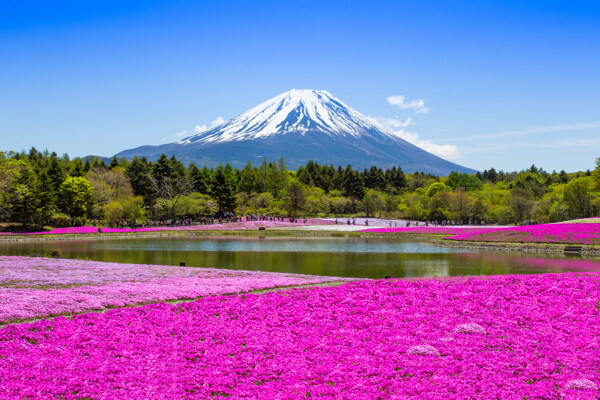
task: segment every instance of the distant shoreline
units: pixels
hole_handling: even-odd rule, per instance
[[[447,234],[412,233],[402,232],[391,233],[377,232],[339,231],[316,229],[290,230],[283,228],[278,229],[256,230],[207,230],[185,231],[156,231],[121,233],[105,233],[38,235],[0,235],[0,243],[87,240],[113,240],[147,238],[196,236],[219,237],[295,237],[370,238],[409,239],[422,240],[430,244],[443,247],[479,250],[489,250],[513,252],[554,254],[563,253],[565,247],[575,245],[571,243],[531,243],[509,242],[475,242],[446,240]],[[600,256],[600,245],[574,244],[582,247],[581,255]]]
[[[600,256],[600,245],[577,244],[567,243],[535,243],[531,242],[527,243],[523,242],[487,242],[461,241],[438,239],[435,238],[430,241],[437,246],[478,250],[490,250],[514,252],[535,253],[563,253],[566,246],[581,246],[582,250],[580,255],[589,255]]]

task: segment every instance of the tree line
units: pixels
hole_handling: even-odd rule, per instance
[[[344,168],[310,162],[294,171],[288,171],[283,159],[276,161],[264,160],[258,167],[248,163],[242,170],[227,164],[213,168],[185,165],[175,157],[160,156],[156,161],[136,157],[131,160],[113,158],[109,162],[99,158],[81,159],[32,149],[28,152],[0,152],[0,221],[33,226],[75,226],[93,222],[114,226],[135,225],[147,221],[197,220],[201,218],[227,215],[309,216],[338,216],[363,215],[369,217],[388,217],[442,223],[465,223],[514,224],[528,222],[555,222],[570,219],[598,216],[600,211],[600,158],[596,160],[595,170],[575,173],[547,172],[535,166],[519,172],[497,171],[493,168],[472,174],[454,172],[445,178],[418,172],[406,175],[400,166],[384,169],[375,166],[359,171],[349,165]]]

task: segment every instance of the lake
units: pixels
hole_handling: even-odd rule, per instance
[[[52,250],[60,249],[63,257],[88,259],[99,261],[144,264],[178,265],[183,261],[188,266],[248,270],[254,270],[321,275],[368,278],[479,275],[506,274],[521,274],[575,271],[579,272],[600,271],[600,258],[586,258],[567,256],[559,254],[553,256],[458,249],[429,245],[425,242],[405,239],[367,238],[315,238],[279,237],[273,238],[243,237],[230,238],[190,236],[186,237],[56,241],[48,241],[13,243],[0,243],[0,254],[29,256],[38,255],[47,256]]]

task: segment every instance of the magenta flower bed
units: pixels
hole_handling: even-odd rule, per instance
[[[214,398],[281,399],[317,398],[346,399],[598,399],[600,383],[598,333],[600,329],[600,274],[562,274],[414,280],[361,281],[332,288],[319,288],[230,297],[210,297],[179,305],[161,304],[74,316],[71,320],[62,317],[0,328],[0,385],[3,399],[210,399]]]
[[[479,232],[461,234],[457,236],[446,238],[451,240],[470,241],[511,242],[530,243],[554,243],[577,244],[600,244],[600,223],[589,223],[585,224],[571,223],[561,223],[559,224],[550,224],[523,226],[498,229]]]
[[[261,227],[269,228],[280,227],[288,227],[312,225],[330,225],[334,222],[317,219],[307,219],[306,225],[303,218],[299,222],[292,223],[287,221],[282,222],[276,221],[245,221],[233,223],[229,223],[206,225],[196,225],[180,226],[158,227],[129,229],[127,228],[102,228],[102,233],[122,233],[143,232],[166,231],[199,231],[206,230],[210,231],[217,230],[255,230]],[[98,227],[83,226],[83,227],[58,228],[50,231],[19,233],[0,232],[0,235],[18,235],[71,234],[83,234],[98,233]]]
[[[99,310],[109,307],[120,307],[134,304],[183,299],[191,299],[203,296],[244,292],[275,287],[311,284],[350,279],[264,272],[224,270],[201,268],[109,263],[74,260],[0,256],[0,324],[20,320],[63,314],[80,313],[86,311]]]
[[[405,233],[428,234],[445,234],[452,235],[466,233],[484,232],[500,228],[486,227],[462,227],[442,226],[420,227],[414,226],[416,227],[398,227],[376,228],[360,230],[360,232],[371,232],[394,233]]]

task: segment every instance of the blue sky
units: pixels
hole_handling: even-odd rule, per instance
[[[480,170],[491,167],[514,171],[535,164],[549,170],[583,170],[594,167],[595,158],[600,156],[600,1],[301,1],[114,1],[4,1],[0,5],[0,150],[45,149],[75,156],[94,154],[109,156],[127,148],[174,141],[182,131],[191,132],[220,118],[229,119],[270,98],[290,89],[325,89],[364,114],[380,120],[410,140],[457,163]]]

